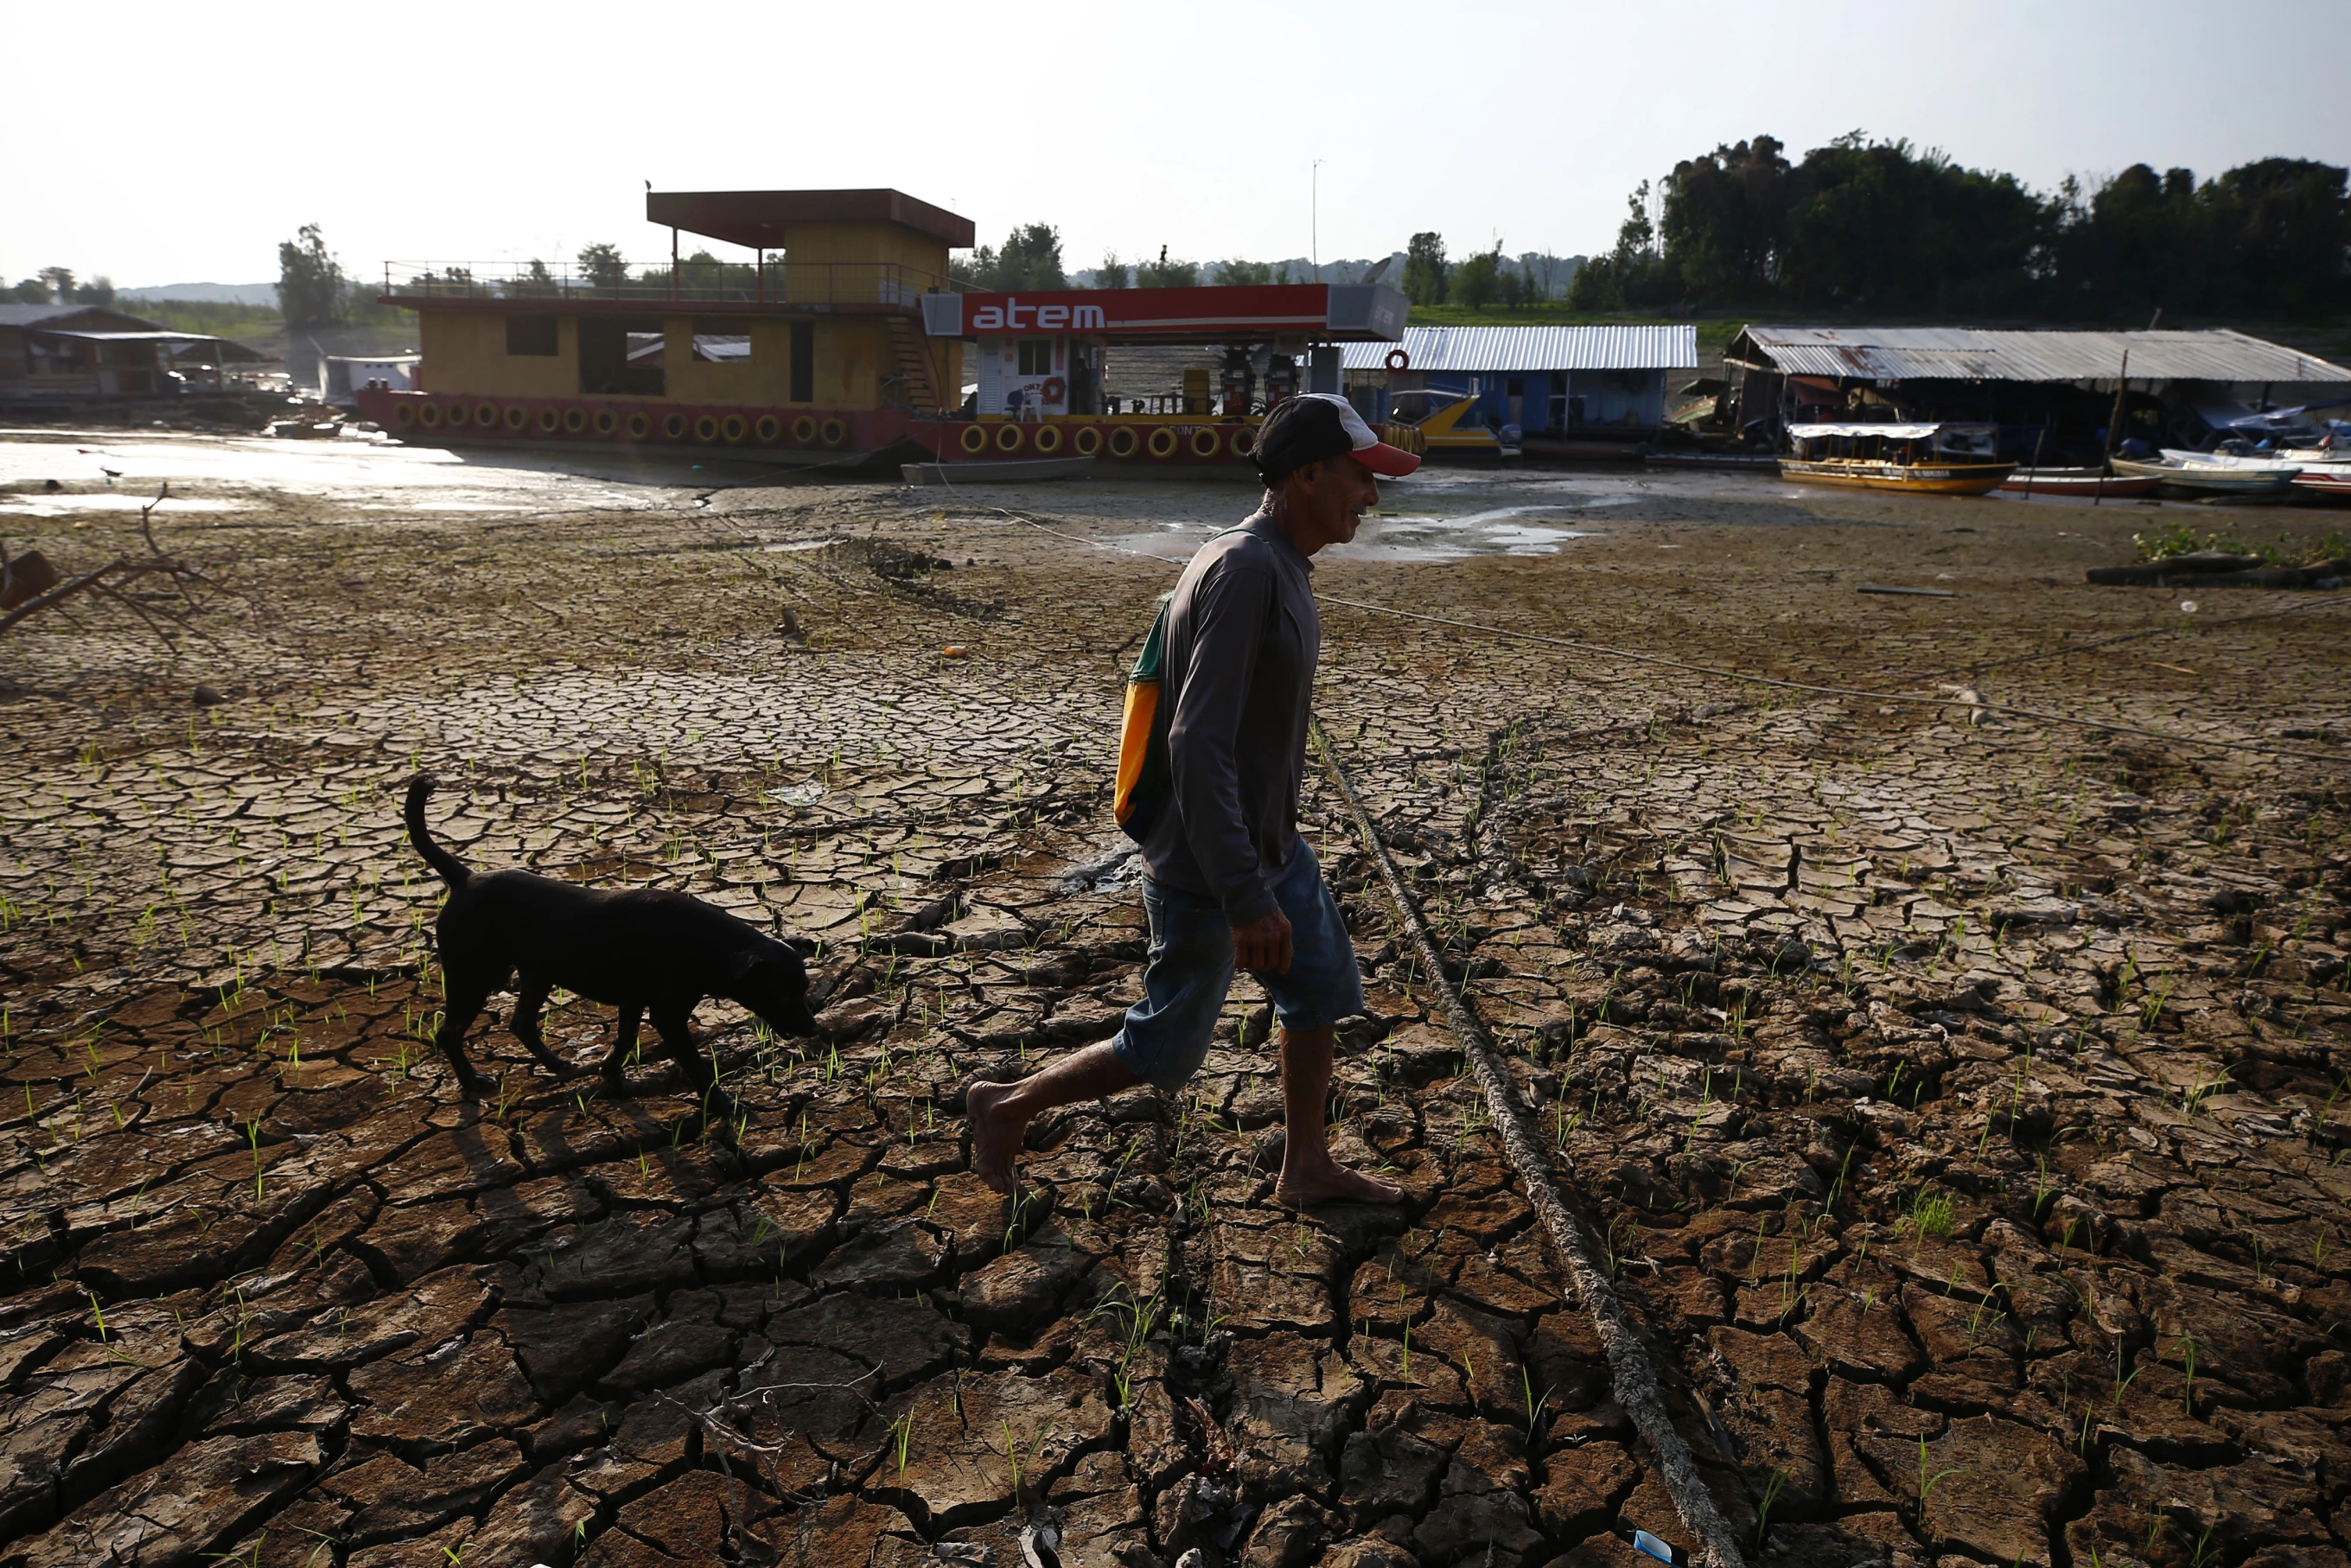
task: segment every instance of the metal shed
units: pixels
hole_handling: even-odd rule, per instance
[[[1390,344],[1348,344],[1343,352],[1351,395],[1370,419],[1385,419],[1392,393],[1419,391],[1474,395],[1479,399],[1477,413],[1489,424],[1532,433],[1625,434],[1656,431],[1664,422],[1664,398],[1668,372],[1697,367],[1696,328],[1690,325],[1407,327],[1394,350],[1404,357],[1400,367],[1392,360]]]
[[[2158,444],[2200,445],[2214,427],[2203,410],[2225,405],[2241,413],[2288,403],[2311,404],[2351,395],[2351,370],[2306,352],[2227,329],[2191,330],[2052,330],[1918,327],[1824,327],[1748,325],[1726,349],[1726,365],[1740,369],[1735,425],[1750,438],[1770,439],[1800,417],[1973,418],[2000,424],[2002,452],[2015,457],[2043,451],[2096,455],[2111,444],[2106,427],[2118,400],[2124,408],[2123,432]]]

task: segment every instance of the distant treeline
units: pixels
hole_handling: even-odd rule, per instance
[[[2147,320],[2158,308],[2186,315],[2236,313],[2275,317],[2344,311],[2351,278],[2351,204],[2345,168],[2278,157],[2244,164],[2199,183],[2190,171],[2136,165],[2089,186],[2069,176],[2053,196],[2037,194],[2011,174],[1962,167],[1940,153],[1853,133],[1790,162],[1780,141],[1764,135],[1679,163],[1659,186],[1636,189],[1614,251],[1579,270],[1569,294],[1571,306],[1590,310],[1788,308]]]

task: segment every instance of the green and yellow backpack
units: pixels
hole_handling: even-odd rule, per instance
[[[1120,829],[1138,842],[1144,841],[1172,792],[1172,772],[1168,758],[1168,716],[1161,704],[1164,650],[1171,592],[1160,595],[1157,612],[1126,685],[1113,810]]]

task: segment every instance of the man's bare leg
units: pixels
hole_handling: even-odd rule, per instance
[[[1010,1084],[974,1082],[967,1092],[967,1113],[972,1137],[972,1169],[991,1189],[1008,1195],[1014,1190],[1014,1169],[1029,1120],[1044,1111],[1064,1104],[1103,1098],[1143,1082],[1113,1054],[1113,1041],[1102,1041],[1073,1052],[1030,1077]]]
[[[1336,1035],[1336,1027],[1326,1025],[1300,1030],[1283,1029],[1281,1067],[1285,1115],[1284,1156],[1275,1195],[1279,1202],[1296,1208],[1330,1201],[1394,1204],[1405,1196],[1400,1184],[1340,1166],[1329,1153],[1326,1113]]]

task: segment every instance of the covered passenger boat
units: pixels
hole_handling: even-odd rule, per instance
[[[2001,486],[2016,465],[1996,460],[1997,426],[1988,423],[1861,423],[1792,424],[1786,432],[1794,452],[1779,462],[1782,476],[1794,481],[1910,493],[1983,495]]]

